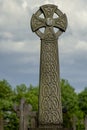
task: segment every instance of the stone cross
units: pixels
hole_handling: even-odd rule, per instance
[[[20,102],[20,105],[18,106],[14,105],[14,109],[17,114],[17,115],[19,118],[19,130],[27,130],[28,128],[28,122],[29,124],[28,119],[29,114],[28,114],[31,110],[30,105],[29,107],[27,103],[26,105],[25,99],[22,98]]]
[[[36,112],[33,112],[32,110],[32,106],[31,105],[26,103],[25,99],[22,98],[20,102],[20,105],[19,106],[15,105],[14,104],[14,109],[17,114],[17,115],[19,118],[19,130],[28,130],[28,127],[34,127],[33,128],[36,126],[35,117],[36,119]],[[29,125],[29,118],[30,120],[30,126]]]
[[[39,116],[38,114],[39,126],[41,127],[45,126],[48,127],[55,126],[53,125],[58,126],[62,124],[62,112],[61,97],[60,82],[59,65],[58,46],[58,42],[57,42],[60,35],[64,32],[65,32],[67,25],[67,20],[66,15],[61,12],[55,5],[47,4],[49,5],[45,5],[41,6],[39,10],[34,14],[33,15],[31,19],[31,27],[33,32],[34,32],[40,37],[41,41],[41,45],[40,64],[40,79],[39,86],[40,84],[39,101]]]
[[[72,124],[73,130],[76,130],[76,125],[78,120],[76,116],[74,114],[73,118],[72,122],[73,120]]]
[[[15,105],[14,104],[14,109],[17,114],[17,115],[19,118],[19,130],[28,130],[28,126],[30,129],[32,127],[33,128],[37,127],[37,113],[34,111],[32,111],[32,107],[29,103],[28,105],[23,97],[20,102],[20,105],[19,106]]]

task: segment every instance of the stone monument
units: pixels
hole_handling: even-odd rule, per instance
[[[40,37],[41,41],[41,45],[40,62],[40,72],[39,91],[39,105],[38,118],[39,128],[61,128],[63,122],[62,115],[61,95],[60,84],[59,64],[58,43],[58,39],[61,34],[66,31],[67,25],[67,19],[66,15],[61,12],[55,5],[48,4],[40,7],[40,9],[34,14],[33,15],[31,19],[31,27],[33,32],[34,32]],[[45,31],[42,31],[43,30]]]
[[[32,106],[26,102],[26,101],[23,97],[20,102],[20,105],[16,105],[15,103],[13,110],[17,113],[17,115],[19,118],[19,130],[28,130],[28,127],[33,127],[33,128],[37,127],[36,124],[37,126],[36,121],[36,115],[37,115],[35,111],[33,113],[32,108]],[[2,130],[1,128],[0,130]]]

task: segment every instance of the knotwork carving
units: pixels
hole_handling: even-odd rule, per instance
[[[40,65],[40,83],[39,102],[39,125],[45,125],[49,126],[62,124],[62,113],[61,96],[60,83],[59,66],[58,47],[57,40],[60,35],[66,30],[67,24],[67,20],[66,15],[61,12],[57,7],[58,6],[47,4],[49,5],[45,5],[41,6],[39,10],[34,14],[33,15],[31,19],[31,25],[32,31],[36,33],[41,39],[41,46]],[[39,29],[44,28],[44,32],[43,32]],[[54,28],[58,29],[56,33]],[[58,15],[56,16],[58,17],[54,17],[54,14]],[[43,14],[43,17],[40,16]]]
[[[61,94],[60,90],[59,81],[59,70],[58,65],[59,67],[58,58],[58,52],[57,47],[58,49],[57,42],[56,40],[49,41],[49,42],[45,40],[46,41],[42,40],[41,49],[42,47],[41,54],[41,60],[40,77],[40,90],[39,101],[40,99],[39,104],[40,108],[39,109],[39,121],[41,125],[46,124],[44,125],[51,124],[61,124],[62,120],[62,113],[61,109],[62,111],[61,104],[61,98],[60,94]]]
[[[58,6],[52,5],[44,5],[42,6],[41,6],[39,10],[34,14],[33,15],[31,21],[31,25],[32,31],[36,32],[36,34],[42,39],[44,38],[45,40],[47,36],[47,39],[49,35],[49,39],[54,37],[57,38],[66,30],[67,24],[67,20],[66,15],[61,12],[57,7]],[[45,28],[45,30],[43,34],[39,29],[41,28]],[[54,31],[54,27],[60,29],[56,32]],[[55,14],[59,16],[56,18],[53,17],[54,15]],[[44,18],[39,17],[41,16],[42,13],[44,16]]]

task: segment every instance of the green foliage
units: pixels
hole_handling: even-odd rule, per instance
[[[78,110],[78,97],[76,93],[75,92],[74,88],[69,84],[67,80],[62,79],[60,83],[61,85],[61,89],[62,103],[63,113],[64,125],[67,125],[67,127],[71,127],[71,120],[74,115],[76,115],[76,113]]]
[[[6,121],[8,121],[8,124],[5,126],[5,130],[18,130],[18,127],[19,121],[17,116],[15,112],[14,114],[13,108],[14,104],[20,104],[21,97],[22,99],[23,97],[26,101],[26,102],[32,105],[34,111],[38,111],[38,101],[39,87],[37,86],[35,87],[31,85],[28,87],[24,84],[17,85],[13,90],[12,87],[6,80],[1,80],[0,83],[0,116],[3,116]],[[84,124],[82,123],[84,119],[84,116],[87,115],[87,88],[85,88],[82,92],[78,94],[76,93],[74,88],[70,85],[68,81],[64,79],[61,79],[60,86],[61,84],[61,95],[62,99],[63,117],[65,127],[71,128],[72,124],[72,122],[73,116],[77,116],[78,119],[77,124],[77,130],[83,130],[84,128]]]
[[[66,109],[72,116],[74,112],[75,114],[75,112],[78,108],[78,97],[76,93],[75,92],[74,88],[69,84],[67,80],[62,79],[61,82],[61,87],[62,101],[63,109]]]
[[[2,80],[1,82],[0,80],[0,99],[6,99],[10,97],[11,97],[12,93],[12,89],[10,85],[6,80]]]
[[[4,129],[7,130],[20,130],[18,129],[19,127],[19,119],[17,117],[16,112],[15,114],[12,110],[12,112],[6,111],[4,117],[6,123],[7,121],[7,125],[4,126]]]
[[[11,109],[12,105],[12,101],[11,100],[13,93],[11,85],[5,80],[1,80],[0,83],[0,114],[3,115],[4,114],[3,111]]]
[[[28,101],[26,102],[32,105],[33,109],[33,110],[37,110],[38,108],[38,87],[34,87],[31,85],[28,87],[27,88],[25,84],[23,84],[16,86],[16,88],[14,90],[14,94],[13,101],[17,104],[19,104],[21,99],[24,98],[26,99],[24,100]]]
[[[74,88],[71,86],[67,80],[62,79],[61,82],[61,89],[62,99],[63,113],[64,126],[69,127],[67,128],[71,128],[72,124],[73,117],[76,116],[78,120],[77,121],[77,130],[83,130],[84,126],[84,124],[82,124],[82,122],[84,119],[84,115],[83,111],[79,108],[79,101],[78,103],[79,98],[77,93],[76,93]],[[87,99],[87,96],[86,97]]]
[[[13,107],[14,102],[12,101],[14,93],[13,95],[13,91],[11,85],[5,80],[1,80],[0,83],[0,116],[2,116],[5,120],[6,122],[7,120],[7,125],[5,126],[4,127],[5,130],[9,130],[9,129],[14,130],[18,127],[15,127],[17,126],[17,116],[12,116],[16,113],[11,112]],[[14,125],[16,124],[16,126]]]
[[[78,99],[79,97],[78,102],[79,100],[79,105],[80,109],[84,112],[84,115],[87,115],[87,86],[82,92],[78,94]]]
[[[30,85],[30,86],[27,93],[26,94],[26,98],[28,103],[32,105],[33,109],[33,110],[37,111],[38,109],[38,95],[39,91],[38,93],[39,87],[37,86],[38,87],[34,87]]]
[[[25,98],[26,92],[27,94],[28,89],[25,84],[20,84],[22,85],[17,85],[15,89],[14,88],[14,92],[13,101],[14,101],[19,103],[21,99],[21,98]]]
[[[4,111],[9,110],[13,109],[12,108],[13,102],[10,100],[0,99],[0,110]]]

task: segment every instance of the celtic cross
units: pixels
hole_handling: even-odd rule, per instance
[[[55,5],[47,4],[49,5],[45,5],[41,6],[39,10],[34,14],[33,15],[31,19],[31,27],[33,32],[34,32],[40,37],[41,41],[41,46],[40,65],[40,79],[39,86],[40,84],[39,95],[39,118],[38,118],[40,127],[41,126],[46,126],[61,125],[62,123],[62,112],[61,97],[60,84],[59,65],[58,46],[58,42],[57,42],[60,35],[64,32],[65,32],[67,25],[67,19],[66,15],[61,12]],[[44,28],[44,31],[42,31],[42,28]],[[42,15],[43,13],[43,17]]]

